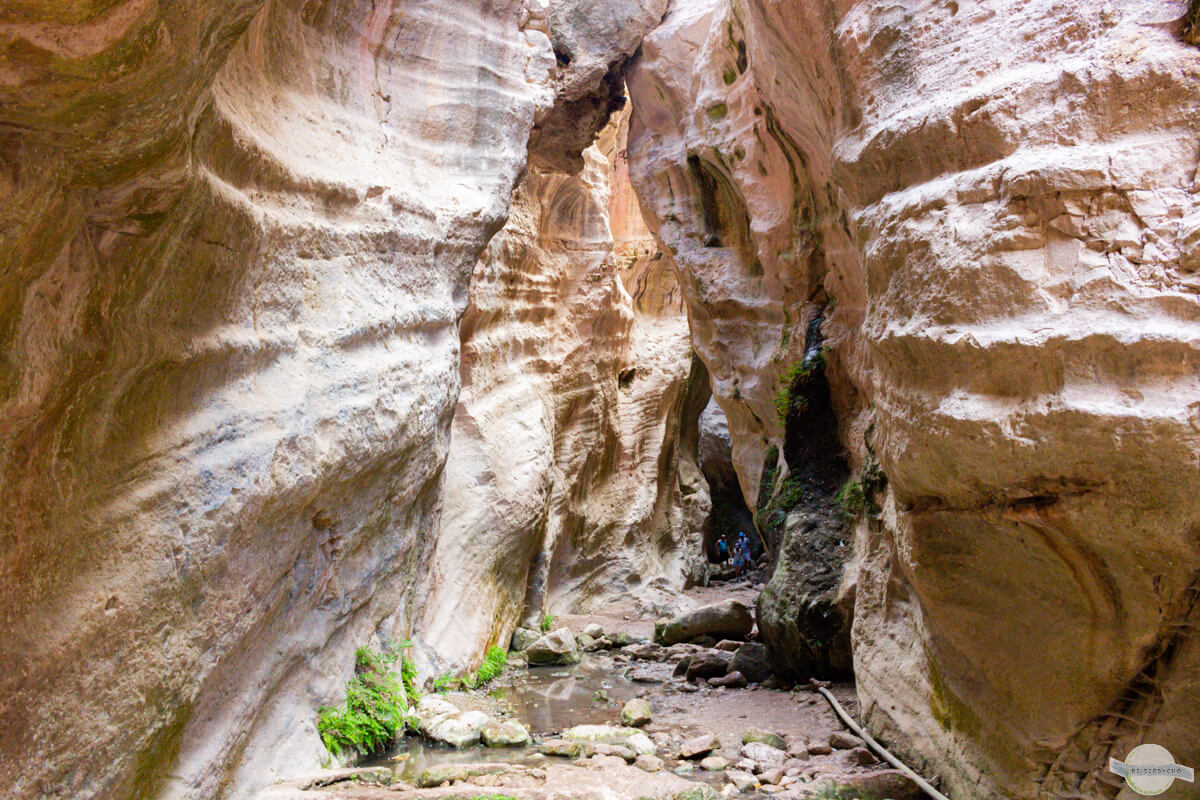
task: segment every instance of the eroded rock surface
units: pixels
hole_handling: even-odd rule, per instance
[[[620,94],[614,71],[661,16],[666,1],[456,4],[345,0],[315,5],[245,0],[240,2],[23,4],[0,14],[0,263],[0,570],[0,783],[16,797],[241,797],[279,772],[321,759],[312,710],[339,695],[359,644],[402,639],[422,622],[418,579],[435,567],[444,466],[459,384],[459,319],[467,305],[469,279],[489,238],[503,225],[531,143],[548,164],[574,163]],[[648,427],[663,426],[670,414],[656,408]],[[687,370],[687,340],[671,341]]]
[[[1176,38],[1186,3],[1061,4],[829,2],[781,3],[707,1],[674,5],[631,71],[630,172],[656,231],[678,265],[697,351],[712,374],[714,395],[729,420],[734,463],[748,506],[763,508],[798,465],[787,458],[779,379],[801,359],[805,327],[822,309],[832,403],[862,497],[852,508],[858,558],[841,596],[854,600],[853,659],[865,715],[873,728],[941,770],[952,796],[1031,798],[1039,793],[1111,796],[1106,764],[1141,740],[1161,742],[1181,760],[1200,760],[1188,722],[1200,717],[1200,645],[1180,632],[1196,623],[1200,555],[1195,390],[1198,309],[1194,270],[1200,59]],[[762,469],[773,444],[779,466]]]

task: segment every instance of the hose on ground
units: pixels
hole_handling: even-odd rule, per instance
[[[947,796],[941,793],[928,782],[890,753],[849,716],[829,690],[820,686],[815,686],[816,690],[821,693],[831,705],[837,715],[854,733],[865,741],[882,757],[912,780],[927,794],[935,800],[950,800]]]

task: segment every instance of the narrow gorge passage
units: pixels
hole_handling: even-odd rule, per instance
[[[822,687],[871,735],[953,800],[1200,798],[1185,768],[1200,767],[1200,302],[1200,12],[1191,0],[1079,3],[990,0],[10,0],[0,14],[0,798],[115,800],[545,799],[920,798],[921,788],[837,720]]]

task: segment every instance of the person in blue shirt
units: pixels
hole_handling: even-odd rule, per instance
[[[726,537],[722,536],[716,544],[716,551],[718,563],[725,564],[728,560],[730,555],[728,543]]]

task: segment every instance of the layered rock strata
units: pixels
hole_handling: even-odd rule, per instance
[[[424,609],[419,640],[436,669],[470,667],[488,645],[505,645],[523,613],[535,626],[544,613],[582,612],[599,600],[652,587],[669,592],[704,577],[698,534],[708,509],[708,491],[698,467],[697,417],[708,398],[707,375],[692,359],[686,320],[674,292],[674,271],[643,226],[622,214],[637,213],[628,184],[616,167],[625,116],[619,116],[583,154],[583,168],[573,173],[550,169],[534,152],[533,165],[515,194],[511,216],[476,267],[462,327],[462,390],[453,422],[437,551],[421,603]],[[623,233],[620,255],[609,220]]]
[[[728,416],[735,464],[748,505],[756,503],[768,446],[784,447],[784,426],[774,406],[781,375],[799,361],[803,327],[824,305],[828,371],[840,437],[856,470],[856,565],[845,585],[854,598],[853,657],[864,713],[873,730],[943,774],[951,797],[1115,796],[1106,763],[1141,741],[1159,741],[1182,762],[1200,760],[1188,722],[1199,718],[1200,649],[1185,632],[1195,625],[1200,564],[1197,446],[1196,126],[1200,113],[1200,56],[1178,40],[1186,2],[1104,4],[1086,9],[1043,0],[1027,3],[739,2],[709,1],[674,5],[628,76],[634,110],[629,143],[630,171],[656,232],[679,266],[697,351],[713,375],[714,397]],[[797,467],[783,458],[776,481]]]
[[[0,12],[0,263],[6,278],[0,292],[0,782],[13,797],[242,797],[275,773],[321,757],[311,709],[339,693],[357,645],[402,639],[422,617],[412,598],[417,578],[433,563],[444,464],[459,384],[458,319],[466,307],[468,281],[486,243],[503,224],[532,139],[548,160],[575,161],[620,92],[615,70],[662,14],[665,2],[458,3],[339,0],[321,3],[242,2],[19,4]]]

